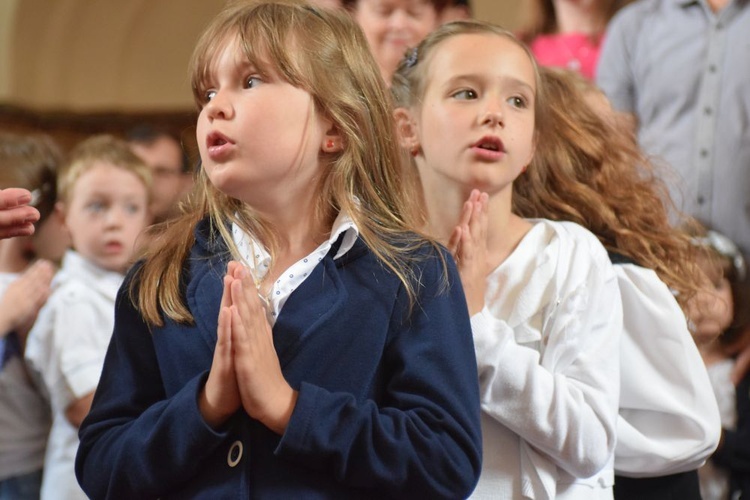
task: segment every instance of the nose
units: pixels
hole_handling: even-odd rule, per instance
[[[402,8],[396,8],[390,15],[388,19],[388,24],[391,29],[397,31],[402,31],[407,29],[410,25],[410,17],[406,10]]]
[[[480,120],[482,125],[497,126],[504,126],[504,118],[502,104],[495,99],[488,99],[485,107],[481,112]]]
[[[226,92],[216,91],[213,97],[204,107],[204,111],[210,121],[218,119],[231,119],[233,116],[233,108]]]
[[[105,223],[107,228],[117,228],[122,226],[125,216],[125,209],[121,207],[111,207],[106,213]]]

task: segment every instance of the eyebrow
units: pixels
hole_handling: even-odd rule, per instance
[[[452,77],[446,81],[446,85],[452,85],[464,82],[474,83],[484,79],[484,78],[476,74],[468,73],[470,74],[460,74]],[[536,92],[532,86],[523,80],[509,76],[504,76],[500,79],[505,83],[509,83],[513,85],[522,87],[529,91],[534,96]]]

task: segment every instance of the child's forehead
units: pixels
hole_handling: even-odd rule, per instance
[[[448,80],[463,76],[470,77],[483,76],[487,77],[504,78],[524,84],[535,92],[537,79],[534,64],[527,53],[518,42],[508,37],[493,33],[462,33],[448,38],[438,43],[426,57],[428,81]]]
[[[90,161],[80,169],[79,173],[73,182],[73,187],[75,191],[82,187],[87,190],[99,190],[104,188],[108,191],[116,192],[117,191],[131,190],[135,184],[127,181],[136,180],[138,185],[142,186],[145,191],[149,189],[135,169],[112,161],[100,159],[95,159]]]

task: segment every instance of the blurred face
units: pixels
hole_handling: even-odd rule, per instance
[[[332,124],[315,112],[311,94],[290,84],[274,71],[257,68],[251,65],[236,43],[232,41],[219,55],[209,77],[210,81],[206,82],[205,102],[197,122],[197,140],[203,165],[212,184],[227,195],[253,205],[258,210],[278,210],[279,205],[285,206],[312,197],[320,167],[319,157],[325,137]]]
[[[424,62],[429,65],[425,76],[427,83],[421,107],[414,110],[416,137],[421,153],[416,159],[424,183],[437,193],[454,186],[467,193],[476,187],[492,196],[504,191],[510,196],[513,181],[530,161],[534,152],[536,79],[534,66],[524,50],[511,40],[494,34],[466,34],[452,37],[440,43]]]
[[[438,26],[439,20],[438,13],[432,3],[426,0],[358,0],[355,7],[354,16],[364,33],[385,80],[389,83],[398,64],[408,48],[414,47],[428,34]]]
[[[35,234],[31,238],[34,253],[35,257],[49,260],[57,264],[60,263],[65,252],[70,247],[70,237],[63,223],[62,217],[57,213],[52,213],[41,223],[36,226]]]
[[[135,251],[137,238],[149,222],[147,188],[135,174],[105,162],[99,162],[83,174],[74,184],[68,206],[64,207],[65,223],[71,236],[74,249],[87,259],[102,268],[110,271],[125,272],[130,264]]]
[[[690,320],[693,324],[693,335],[697,343],[704,344],[713,341],[729,327],[733,319],[734,311],[731,284],[727,279],[722,277],[712,284],[708,284],[697,293],[689,307]]]
[[[179,200],[189,187],[191,175],[183,173],[182,168],[183,157],[180,145],[170,137],[160,136],[151,144],[134,143],[130,146],[133,152],[143,160],[151,170],[153,182],[152,189],[152,204],[151,208],[155,218],[159,220],[165,219],[176,210]]]

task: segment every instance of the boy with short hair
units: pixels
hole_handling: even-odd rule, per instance
[[[101,135],[85,140],[73,150],[68,164],[60,176],[58,184],[60,202],[57,207],[71,236],[73,250],[65,254],[61,271],[56,278],[57,285],[29,336],[26,355],[30,363],[40,374],[49,393],[53,416],[53,421],[46,454],[41,499],[86,499],[85,495],[78,485],[74,473],[74,460],[78,445],[77,428],[89,410],[113,327],[115,297],[135,253],[137,238],[150,222],[148,207],[150,200],[151,177],[148,167],[132,153],[126,142],[107,135]]]

